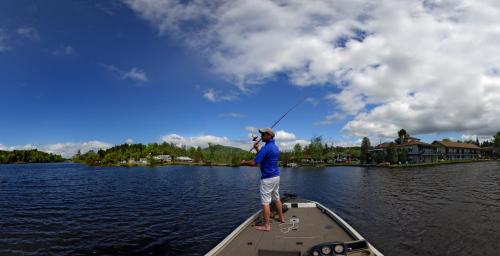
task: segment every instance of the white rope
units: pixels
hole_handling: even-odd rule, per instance
[[[290,222],[284,223],[279,224],[280,230],[281,232],[285,234],[289,232],[294,229],[298,229],[299,227],[298,222],[299,224],[299,218],[295,217],[293,217],[289,219],[289,221]]]

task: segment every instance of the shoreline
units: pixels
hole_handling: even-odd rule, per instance
[[[431,167],[443,165],[464,164],[470,163],[485,162],[498,161],[500,160],[490,159],[482,159],[478,160],[457,160],[449,161],[451,160],[445,161],[441,161],[428,163],[410,164],[405,164],[381,165],[375,166],[373,167],[378,167],[394,169],[406,168],[425,167]]]
[[[364,167],[371,168],[375,167],[379,168],[398,169],[410,168],[423,167],[430,167],[442,165],[464,164],[469,163],[483,162],[500,161],[500,159],[482,159],[478,160],[465,160],[443,161],[427,163],[411,164],[364,164],[358,164],[360,163],[352,164],[332,164],[310,165],[299,165],[295,167],[279,166],[280,168],[284,168],[291,169],[305,167],[319,168],[332,167]],[[213,163],[209,164],[205,163],[197,163],[181,162],[165,163],[149,165],[150,164],[123,164],[101,165],[89,165],[85,163],[76,162],[72,161],[64,161],[62,162],[25,162],[3,163],[4,165],[18,164],[22,165],[27,164],[46,164],[69,163],[79,164],[96,167],[149,167],[172,166],[194,166],[217,167],[241,167],[241,165],[234,165],[222,163]]]
[[[330,167],[364,167],[371,168],[375,167],[384,168],[396,169],[405,168],[426,167],[430,167],[442,165],[447,165],[460,164],[482,162],[500,161],[500,159],[482,159],[480,160],[465,160],[443,161],[427,163],[411,164],[392,164],[388,165],[374,164],[332,164],[310,165],[299,165],[295,167],[279,166],[280,168],[284,168],[291,169],[305,167],[321,168]],[[220,163],[210,163],[212,164],[200,163],[173,162],[175,163],[166,163],[150,165],[148,164],[131,164],[133,165],[125,164],[103,165],[95,165],[93,166],[108,167],[147,167],[170,166],[187,166],[226,167],[241,167],[241,165],[235,165]],[[71,163],[77,163],[76,161]]]

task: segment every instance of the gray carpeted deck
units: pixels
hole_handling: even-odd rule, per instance
[[[281,225],[281,229],[278,221],[272,219],[272,231],[268,232],[258,231],[254,229],[255,223],[247,227],[217,255],[261,256],[276,255],[276,256],[301,255],[314,245],[329,241],[338,241],[345,242],[354,240],[338,224],[325,214],[319,208],[291,208],[285,214],[286,221],[295,216],[299,218],[298,228],[294,228],[287,232],[287,228],[292,226],[291,224]],[[282,252],[287,251],[288,253]]]

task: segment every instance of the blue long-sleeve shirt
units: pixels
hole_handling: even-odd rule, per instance
[[[278,160],[279,158],[279,150],[275,143],[274,139],[272,139],[266,142],[265,146],[261,148],[254,159],[256,163],[260,165],[261,175],[261,179],[271,178],[274,177],[279,176]]]

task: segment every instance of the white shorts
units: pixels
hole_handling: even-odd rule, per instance
[[[271,199],[275,200],[276,201],[280,199],[279,194],[279,186],[280,176],[270,178],[262,179],[261,178],[260,187],[261,202],[263,205],[267,205],[271,203]]]

